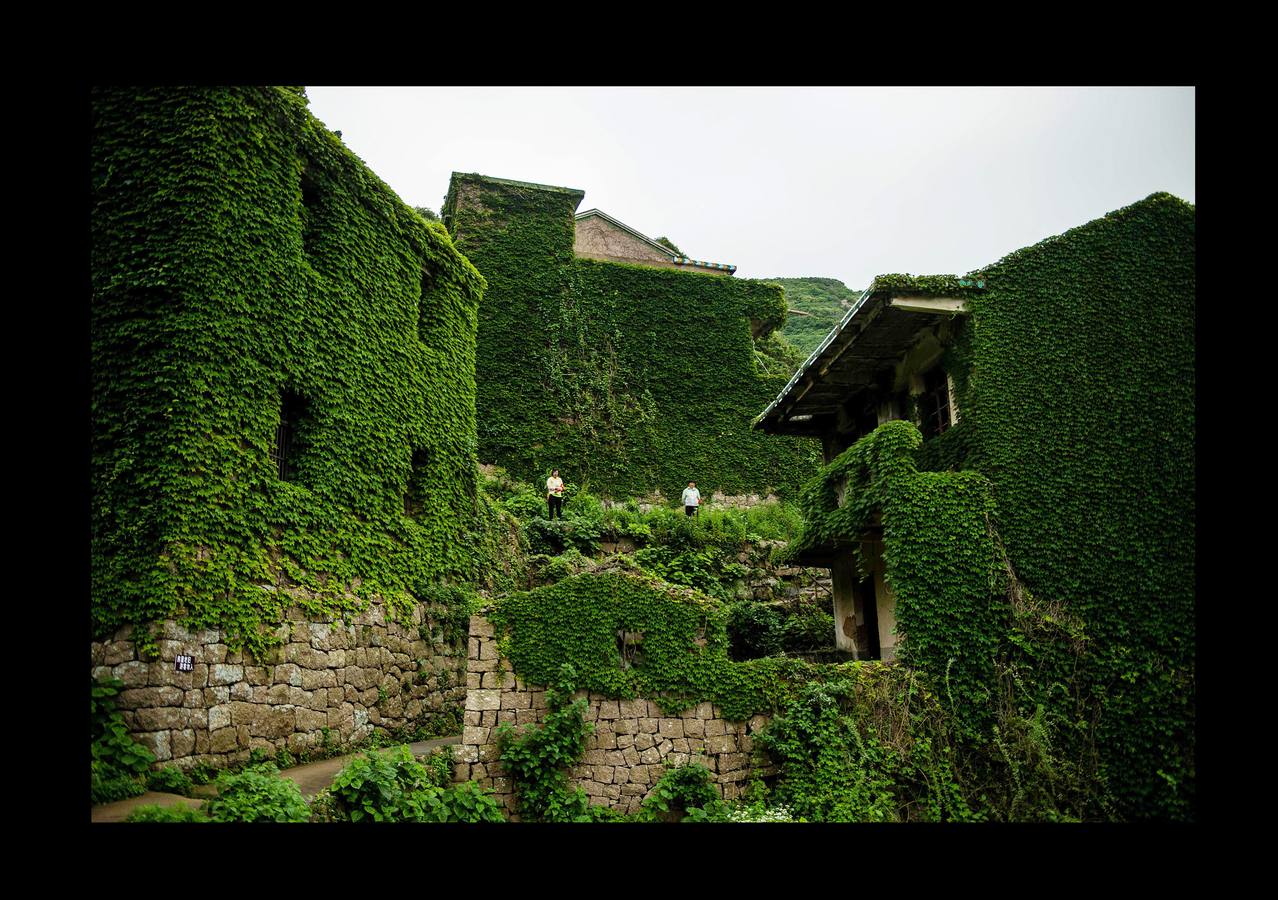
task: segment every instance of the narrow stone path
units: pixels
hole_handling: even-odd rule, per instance
[[[302,795],[308,800],[330,785],[337,774],[353,757],[362,754],[351,754],[297,766],[281,771],[281,776],[297,784]],[[138,806],[157,804],[167,806],[179,803],[193,807],[201,804],[204,798],[190,798],[175,794],[149,791],[141,796],[91,807],[91,822],[121,822]],[[442,746],[461,744],[461,736],[451,736],[427,741],[414,742],[408,745],[414,757],[425,757]]]

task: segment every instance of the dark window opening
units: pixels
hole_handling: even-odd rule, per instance
[[[623,628],[617,630],[617,645],[622,669],[636,668],[642,664],[643,660],[642,646],[644,639],[643,632],[628,631]]]
[[[407,490],[404,497],[404,512],[407,517],[418,517],[425,509],[427,497],[427,468],[429,460],[429,454],[427,450],[419,448],[413,451],[410,467]]]
[[[279,479],[286,481],[293,480],[296,473],[296,464],[300,450],[299,430],[302,423],[308,415],[309,405],[305,398],[295,392],[286,390],[283,394],[281,402],[280,417],[270,455],[271,460],[275,463]]]
[[[935,367],[923,377],[924,389],[918,400],[921,432],[925,438],[934,437],[942,433],[950,427],[952,420],[949,396],[948,378],[942,368]]]

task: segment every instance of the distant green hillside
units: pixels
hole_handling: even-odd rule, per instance
[[[800,350],[805,357],[813,351],[860,295],[860,291],[849,289],[839,279],[814,277],[800,278],[771,278],[765,280],[782,286],[790,312],[781,334]]]

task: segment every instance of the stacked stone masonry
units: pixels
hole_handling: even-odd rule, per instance
[[[744,722],[725,719],[716,705],[704,702],[673,716],[663,712],[655,702],[646,699],[620,700],[582,691],[574,696],[588,701],[584,719],[594,727],[581,761],[569,771],[570,785],[582,787],[593,804],[612,807],[628,814],[636,812],[667,768],[695,762],[707,767],[725,799],[736,799],[752,777],[777,774],[766,758],[755,768],[753,734],[768,724],[768,716],[758,715]],[[514,787],[499,761],[496,734],[499,724],[508,722],[517,727],[538,724],[548,709],[544,689],[531,687],[514,674],[508,661],[499,658],[492,624],[480,615],[470,618],[466,705],[462,743],[456,750],[455,781],[472,780],[493,791],[512,819],[517,819]]]
[[[243,762],[255,748],[273,755],[284,748],[294,753],[330,746],[340,748],[371,735],[377,727],[392,731],[416,724],[466,697],[462,647],[449,645],[429,606],[417,605],[408,624],[397,624],[376,601],[349,622],[310,622],[300,608],[292,607],[278,633],[283,642],[261,662],[228,647],[217,629],[190,631],[171,620],[158,625],[159,660],[141,660],[128,628],[123,629],[110,640],[91,643],[93,678],[117,678],[125,684],[116,701],[131,735],[156,755],[156,767],[175,764],[185,770],[202,762],[217,767]],[[194,657],[193,671],[175,671],[179,654]]]

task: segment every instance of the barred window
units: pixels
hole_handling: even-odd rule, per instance
[[[308,403],[302,396],[292,391],[285,391],[282,396],[280,410],[280,417],[270,455],[271,460],[275,464],[279,478],[285,481],[291,481],[296,472],[296,461],[299,449],[298,442],[299,426],[308,413]]]

